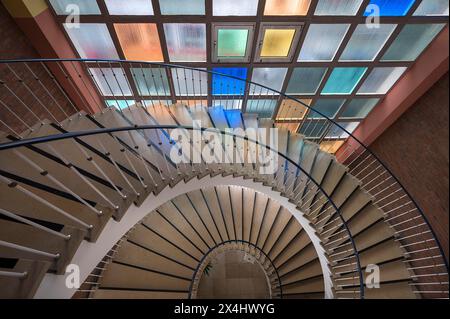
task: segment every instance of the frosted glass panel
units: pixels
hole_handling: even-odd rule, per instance
[[[446,24],[410,24],[405,26],[392,44],[384,55],[381,60],[386,61],[414,61],[442,29]]]
[[[251,99],[247,101],[247,103],[246,112],[251,113],[256,113],[260,116],[258,117],[267,118],[271,118],[277,103],[277,100],[265,99],[255,99],[253,100]]]
[[[349,24],[311,24],[306,35],[299,57],[298,61],[332,61],[349,27]]]
[[[257,14],[258,0],[213,0],[213,16],[254,16]]]
[[[106,24],[101,24],[81,23],[78,28],[74,28],[68,27],[68,24],[64,23],[63,25],[68,35],[75,47],[81,58],[117,59],[119,58],[115,47],[108,30]]]
[[[262,57],[287,57],[289,53],[291,46],[296,30],[294,29],[266,29],[264,35],[262,47],[260,55]]]
[[[78,7],[79,13],[82,15],[92,15],[101,14],[101,12],[96,2],[97,1],[75,0],[50,0],[50,3],[55,11],[57,15],[66,15],[73,14],[74,6]]]
[[[311,0],[266,0],[265,8],[264,11],[264,15],[306,15],[310,6]]]
[[[246,82],[231,78],[232,77],[222,76],[218,74],[212,74],[212,95],[244,95]],[[247,68],[213,68],[213,72],[215,72],[235,77],[246,80],[247,76]]]
[[[182,24],[175,23],[171,24],[164,24],[165,34],[168,50],[170,62],[206,62],[206,28],[205,24]]]
[[[108,107],[110,107],[112,106],[118,109],[122,110],[127,108],[135,104],[135,101],[133,100],[106,100],[105,102]]]
[[[416,16],[448,16],[449,14],[449,1],[447,0],[422,0],[421,4],[419,6],[416,10],[413,15]]]
[[[326,72],[327,68],[303,67],[305,68],[295,68],[292,74],[288,84],[286,92],[289,94],[315,94]]]
[[[371,98],[367,99],[354,99],[349,103],[347,105],[342,113],[341,112],[340,118],[365,118],[372,110],[379,101],[379,99],[375,98]]]
[[[113,24],[126,59],[132,60],[158,62],[162,62],[164,61],[161,48],[160,41],[157,29],[156,24],[137,23],[122,23],[118,24]]]
[[[325,117],[324,116],[328,118],[334,118],[341,106],[345,103],[346,99],[318,99],[312,107],[312,109],[317,111],[317,112],[315,112],[311,110],[309,113],[308,118],[317,118],[322,119]],[[316,113],[319,112],[323,114],[323,116],[318,113]]]
[[[287,68],[254,68],[252,76],[251,81],[262,85],[274,90],[279,91],[281,90],[283,83],[287,70]],[[250,90],[251,94],[253,94],[253,90],[255,90],[255,94],[273,94],[276,93],[271,90],[264,89],[260,92],[260,86],[251,85]]]
[[[160,96],[166,96],[170,95],[170,89],[166,72],[164,68],[131,68],[131,72],[137,88],[139,95],[147,96],[151,95]]]
[[[218,99],[212,101],[212,106],[219,107],[221,107],[227,110],[236,109],[241,109],[242,107],[243,100],[231,99]],[[227,116],[228,120],[231,122],[229,117]],[[207,105],[207,101],[204,105],[206,106]],[[228,114],[226,112],[225,115],[227,115]],[[236,126],[232,126],[230,127],[234,127]]]
[[[175,94],[178,96],[206,96],[208,92],[208,86],[207,73],[205,72],[193,70],[177,68],[172,68],[171,71],[175,89]],[[207,70],[202,68],[201,70]]]
[[[315,11],[315,15],[338,15],[343,16],[341,15],[349,16],[356,15],[360,7],[363,0],[319,0]]]
[[[337,124],[341,126],[343,129],[335,125],[332,125],[329,131],[326,136],[327,138],[344,139],[349,137],[348,133],[352,134],[359,124],[359,122],[337,122]]]
[[[358,94],[385,94],[394,84],[404,72],[406,69],[406,67],[379,67],[373,69],[362,85],[358,91]]]
[[[218,57],[245,57],[246,53],[249,30],[247,29],[219,29],[217,43],[218,51],[217,53]]]
[[[378,7],[380,16],[405,16],[413,4],[414,4],[415,0],[371,0],[368,7],[370,9],[370,5],[374,5]],[[372,10],[366,10],[364,16],[373,15]]]
[[[162,15],[205,15],[205,0],[188,0],[190,1],[182,0],[159,0],[160,7]]]
[[[103,96],[131,96],[132,94],[123,70],[124,69],[118,68],[90,68],[89,71],[93,79]]]
[[[395,24],[380,24],[378,28],[368,28],[366,24],[359,24],[353,33],[350,40],[340,58],[343,61],[373,61],[388,39],[394,30],[396,26]]]
[[[110,15],[153,15],[154,13],[151,0],[105,0],[108,11]]]
[[[355,87],[363,76],[367,69],[366,67],[338,67],[334,68],[324,88],[323,89],[322,94],[351,94]]]

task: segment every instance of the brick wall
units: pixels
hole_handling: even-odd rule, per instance
[[[449,77],[448,72],[406,112],[373,143],[370,147],[388,166],[399,179],[425,213],[437,234],[442,245],[448,256],[449,246],[449,95],[448,91],[449,85]]]

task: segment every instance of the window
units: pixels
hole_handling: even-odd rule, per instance
[[[280,91],[282,87],[287,70],[287,68],[254,68],[252,76],[251,81],[261,85],[268,87],[273,90],[264,89],[259,86],[252,85],[250,87],[250,94],[267,95],[278,94],[272,90]]]
[[[212,74],[212,95],[244,95],[246,85],[245,81],[247,77],[247,68],[213,68],[212,72],[215,72],[243,79],[242,81],[225,76],[222,76],[218,74]]]
[[[372,110],[379,101],[379,99],[375,98],[371,98],[367,99],[352,99],[347,105],[342,113],[341,112],[340,118],[345,119],[360,118],[362,119],[366,117]]]
[[[309,28],[301,49],[298,61],[332,61],[348,30],[350,24],[311,24]],[[318,39],[322,39],[319,42]]]
[[[119,68],[90,68],[89,72],[95,83],[98,88],[103,96],[132,96],[132,93],[125,75],[123,69]]]
[[[397,81],[407,68],[405,67],[378,67],[373,69],[360,88],[357,94],[386,94]]]
[[[254,24],[223,24],[217,25],[216,23],[213,27],[213,39],[214,49],[212,58],[213,62],[249,62],[251,51],[251,44],[253,37]]]
[[[208,86],[207,73],[205,72],[195,70],[179,68],[171,68],[172,78],[174,83],[175,91],[176,96],[206,96],[208,91]],[[205,68],[201,70],[206,70]]]
[[[277,122],[275,124],[277,128],[282,129],[288,130],[292,133],[296,133],[298,129],[299,125],[299,123],[285,122]]]
[[[363,0],[319,0],[315,11],[315,15],[325,15],[346,16],[352,16],[356,15],[360,7]]]
[[[170,23],[164,24],[164,28],[170,62],[206,62],[206,28],[205,24],[199,24],[189,23],[185,24],[181,23]]]
[[[304,117],[308,109],[306,105],[310,105],[312,99],[305,99],[299,100],[303,103],[300,103],[292,99],[283,99],[277,114],[277,120],[302,120]]]
[[[410,24],[405,26],[384,55],[381,60],[386,61],[414,61],[443,28],[446,24]]]
[[[448,16],[449,14],[449,1],[447,0],[422,0],[421,4],[420,4],[416,10],[413,15],[416,16]]]
[[[259,117],[266,118],[271,118],[277,104],[277,100],[267,99],[251,99],[247,101],[247,103],[246,112],[251,113],[255,113],[259,115]]]
[[[64,23],[63,26],[81,58],[96,59],[118,59],[119,57],[106,25],[107,24],[86,23],[82,23],[76,28],[71,28],[70,24]]]
[[[49,0],[50,3],[54,10],[56,14],[61,15],[66,15],[75,14],[74,9],[79,10],[79,14],[84,15],[93,15],[102,14],[98,6],[96,1],[74,0]]]
[[[408,12],[412,5],[414,4],[415,0],[400,0],[402,1],[394,0],[396,1],[390,0],[371,0],[364,14],[365,16],[377,14],[378,12],[374,12],[372,8],[376,6],[379,10],[379,16],[405,16]]]
[[[351,94],[358,83],[368,68],[365,67],[338,67],[334,68],[321,94]]]
[[[260,62],[287,62],[291,61],[300,35],[301,25],[289,24],[291,25],[281,24],[261,24],[261,28],[258,41],[259,45],[257,49],[255,61]]]
[[[190,0],[187,4],[186,0],[159,0],[160,8],[162,15],[205,15],[205,0]]]
[[[105,4],[110,15],[153,15],[154,13],[152,4],[151,0],[105,0]],[[94,2],[96,1],[91,1]]]
[[[135,82],[139,95],[144,96],[170,96],[170,87],[168,81],[166,70],[163,68],[131,68],[130,70],[133,78]]]
[[[308,118],[314,118],[323,119],[325,115],[325,117],[333,119],[338,112],[342,105],[344,104],[346,100],[344,99],[318,99],[312,108],[309,113]],[[321,115],[316,112],[319,112],[324,115]]]
[[[359,24],[353,33],[345,49],[340,58],[343,61],[373,61],[384,45],[396,27],[396,24],[380,24],[378,28],[368,28],[366,24]]]
[[[158,62],[162,62],[164,61],[161,48],[160,41],[157,29],[156,24],[140,23],[115,23],[114,27],[126,59],[132,60]]]
[[[219,107],[221,107],[226,110],[241,109],[242,107],[243,100],[233,99],[214,99],[212,102],[212,106]],[[224,114],[227,115],[227,113]]]
[[[275,15],[273,16],[280,15],[298,15],[302,16],[307,14],[311,1],[312,0],[266,0],[264,11],[264,15]]]
[[[299,68],[295,68],[292,74],[287,87],[286,93],[291,94],[315,94],[326,72],[327,68],[311,67],[301,67]]]
[[[216,16],[256,16],[257,13],[258,3],[259,0],[213,0],[213,15]]]

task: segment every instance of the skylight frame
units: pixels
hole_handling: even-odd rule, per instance
[[[213,63],[249,63],[253,49],[253,42],[254,34],[256,23],[247,23],[243,22],[239,23],[235,22],[236,23],[212,23],[211,29],[212,33],[211,44],[212,44],[211,51],[211,59]],[[219,44],[218,33],[220,29],[233,30],[239,30],[243,29],[248,30],[245,55],[242,57],[219,57],[218,54]]]
[[[265,63],[291,62],[293,59],[297,48],[299,44],[299,40],[304,27],[304,23],[288,23],[262,22],[260,26],[257,43],[254,62]],[[261,54],[263,47],[264,43],[263,43],[266,31],[271,29],[280,30],[290,29],[294,29],[295,32],[290,45],[289,51],[286,57],[262,57]]]

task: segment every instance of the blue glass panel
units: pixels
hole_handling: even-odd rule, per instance
[[[229,126],[229,127],[234,128],[241,128],[243,127],[241,118],[241,114],[240,110],[226,110],[225,113]]]
[[[377,103],[378,103],[379,99],[375,98],[371,98],[367,99],[354,99],[346,106],[344,111],[341,113],[340,118],[364,118],[370,113]]]
[[[355,87],[363,76],[367,69],[366,67],[338,67],[334,68],[325,86],[322,91],[322,94],[351,94]]]
[[[378,6],[379,10],[379,16],[405,16],[413,4],[414,4],[415,0],[371,0],[367,9],[364,14],[365,16],[372,15],[376,14],[370,10],[370,5],[374,5]]]
[[[240,81],[240,80],[216,74],[213,74],[212,79],[213,80],[212,87],[212,95],[244,95],[245,87],[245,81]],[[247,68],[213,68],[213,72],[221,73],[227,75],[236,77],[241,79],[246,80],[247,76]]]

